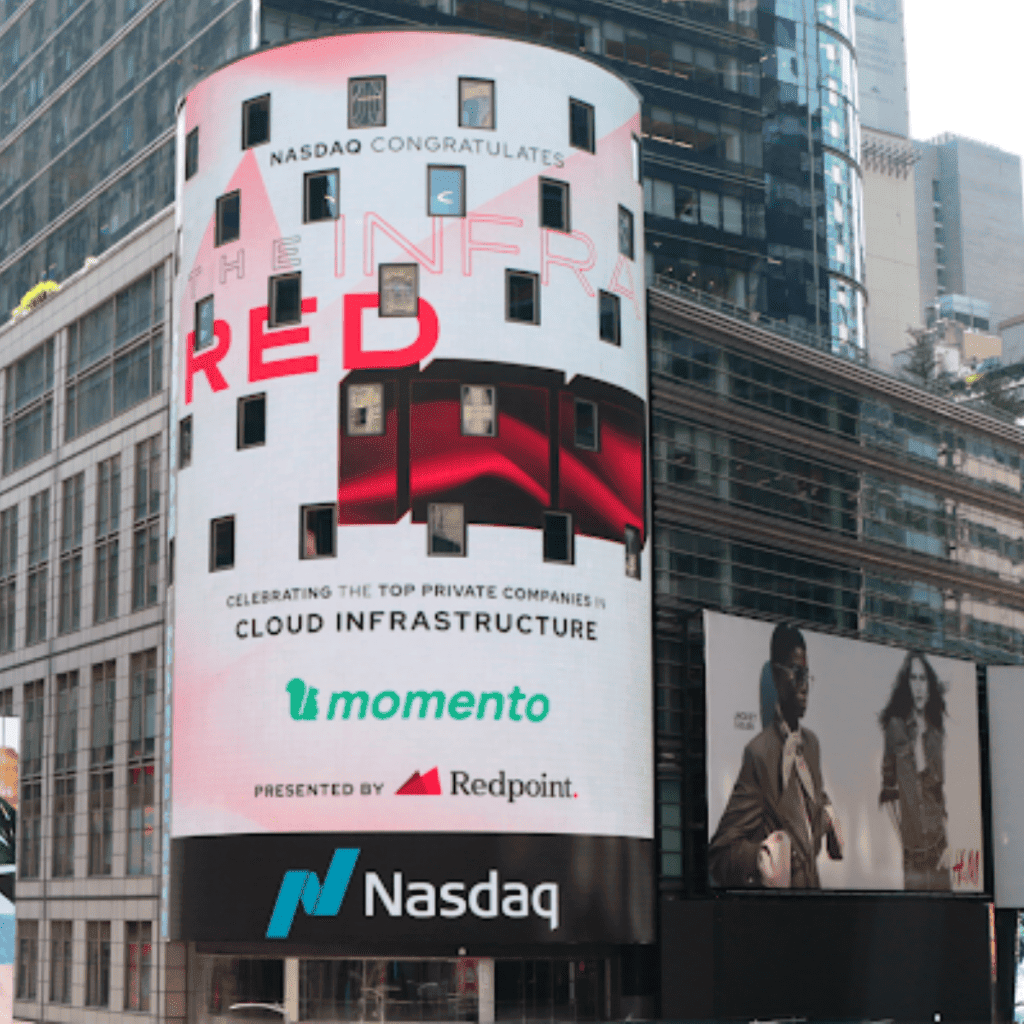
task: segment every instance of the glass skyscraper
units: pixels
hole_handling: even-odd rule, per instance
[[[174,198],[174,113],[176,100],[197,78],[249,48],[251,6],[247,0],[6,0],[0,6],[0,263],[0,308],[6,317],[27,289],[42,279],[63,280],[169,204]]]
[[[658,274],[816,333],[830,350],[854,355],[864,347],[862,196],[852,0],[681,0],[633,5],[585,0],[563,7],[539,0],[379,0],[372,9],[334,0],[265,0],[261,6],[261,37],[264,45],[354,26],[410,23],[479,26],[587,52],[627,78],[644,97],[644,164],[648,276]]]
[[[371,6],[330,0],[41,0],[5,1],[0,43],[0,309],[8,310],[40,279],[62,280],[173,200],[173,110],[176,99],[196,78],[248,49],[256,29],[264,46],[315,34],[376,25],[427,24],[486,28],[584,51],[626,77],[644,96],[645,176],[649,275],[658,274],[809,330],[834,352],[855,353],[864,346],[862,220],[852,0],[679,0],[628,6],[605,0],[584,0],[562,7],[538,0],[379,0]]]

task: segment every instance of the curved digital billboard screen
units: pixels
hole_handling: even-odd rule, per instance
[[[353,878],[401,852],[441,872],[452,834],[518,837],[496,845],[457,901],[444,904],[445,877],[419,876],[437,890],[423,907],[472,907],[472,886],[498,876],[528,888],[497,899],[494,922],[540,922],[543,940],[563,940],[586,918],[593,936],[632,942],[651,930],[621,898],[624,870],[647,877],[652,833],[649,535],[645,467],[647,407],[637,97],[625,83],[589,62],[548,48],[470,34],[397,32],[342,35],[269,50],[238,61],[198,85],[181,108],[175,407],[178,418],[172,832],[188,877],[214,879],[247,848],[279,851],[235,872],[259,898],[262,939],[286,870],[308,871],[336,894],[335,851],[358,849]],[[218,935],[212,892],[185,912],[187,938]],[[572,879],[583,903],[554,915],[544,885]],[[520,868],[527,837],[547,837],[545,863]],[[619,888],[595,920],[594,898],[608,884]],[[253,938],[236,913],[237,939]]]

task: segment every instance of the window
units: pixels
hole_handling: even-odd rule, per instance
[[[86,964],[86,982],[85,1005],[104,1007],[109,1005],[110,977],[110,921],[87,921],[86,926],[87,951]]]
[[[658,802],[660,865],[662,877],[682,877],[681,796],[681,783],[679,779],[658,779]]]
[[[121,489],[120,464],[119,456],[114,456],[99,463],[97,470],[96,543],[94,594],[94,622],[99,623],[116,617],[118,613],[119,531]]]
[[[21,777],[21,795],[18,828],[21,846],[18,863],[20,878],[38,878],[40,873],[41,827],[41,786],[44,698],[44,682],[39,680],[25,684],[23,692],[22,726],[20,767]]]
[[[641,146],[639,137],[635,135],[631,135],[631,150],[633,179],[639,184],[642,179]]]
[[[564,232],[570,232],[569,195],[569,183],[544,178],[540,178],[540,226]]]
[[[22,918],[17,920],[16,926],[17,940],[17,969],[15,997],[20,1000],[33,1001],[37,999],[39,921]]]
[[[595,149],[595,112],[593,106],[582,101],[570,98],[569,103],[569,129],[570,145],[593,153]]]
[[[428,556],[466,556],[466,539],[464,506],[460,504],[438,503],[430,503],[428,507],[427,523],[428,545]]]
[[[428,196],[427,211],[429,216],[443,216],[464,217],[466,212],[466,168],[461,166],[428,165],[427,180]]]
[[[265,445],[266,429],[266,393],[261,394],[243,397],[238,400],[237,423],[237,446],[239,450],[246,448]]]
[[[55,1003],[71,1003],[72,947],[73,922],[65,921],[50,921],[51,951],[51,963],[49,993],[49,1001]]]
[[[597,451],[599,447],[598,416],[597,406],[594,402],[575,399],[575,417],[574,434],[575,446],[582,449]]]
[[[574,560],[573,527],[572,517],[569,513],[546,511],[544,515],[543,544],[543,557],[545,562],[555,562],[572,564]]]
[[[370,383],[368,384],[352,384],[347,387],[347,401],[346,434],[350,436],[369,436],[382,435],[384,431],[383,383]]]
[[[196,174],[198,167],[199,143],[199,129],[196,127],[186,135],[184,176],[186,181]]]
[[[31,351],[6,369],[4,412],[3,473],[8,474],[51,451],[52,437],[54,370],[54,342],[51,338]]]
[[[114,771],[92,771],[90,775],[89,802],[89,827],[88,872],[90,876],[111,875],[112,865],[113,793]]]
[[[128,792],[128,832],[127,871],[129,875],[150,874],[154,871],[155,801],[155,773],[154,760],[157,725],[156,684],[157,655],[155,649],[131,655],[130,668],[130,682]]]
[[[496,389],[492,386],[478,385],[463,385],[461,391],[461,432],[464,436],[495,437],[497,433]]]
[[[192,457],[193,432],[192,427],[192,416],[185,416],[179,422],[178,451],[178,468],[182,469],[191,465]]]
[[[150,1011],[151,1007],[152,924],[148,921],[138,922],[127,921],[125,925],[125,955],[124,1010]]]
[[[74,772],[76,766],[77,752],[78,698],[78,670],[73,671],[58,674],[56,678],[56,699],[55,758],[54,769],[56,773]]]
[[[495,107],[494,82],[490,80],[467,78],[459,78],[459,126],[468,128],[491,129],[495,128]]]
[[[379,269],[379,316],[384,317],[414,317],[418,315],[419,304],[418,291],[418,266],[414,264],[380,264]]]
[[[78,702],[78,672],[60,673],[56,678],[56,705],[53,826],[52,874],[54,878],[74,876],[75,810]]]
[[[631,211],[620,205],[618,209],[618,245],[619,253],[631,259],[635,259],[634,226],[634,219]]]
[[[193,348],[194,352],[201,351],[212,346],[214,342],[214,301],[212,295],[199,300],[195,305],[195,336]]]
[[[152,758],[155,751],[156,723],[156,677],[157,657],[155,648],[131,655],[130,668],[131,686],[130,705],[129,760]]]
[[[637,528],[630,526],[625,526],[625,576],[638,580],[641,579],[641,549],[640,532]]]
[[[615,345],[620,345],[620,296],[601,290],[599,294],[599,335],[600,339]]]
[[[155,765],[151,761],[140,764],[130,763],[128,767],[128,825],[127,848],[127,874],[132,875],[147,875],[153,873],[154,832],[155,828]]]
[[[108,766],[112,765],[114,750],[114,728],[116,701],[116,660],[92,665],[91,698],[88,873],[92,876],[110,875],[112,867],[113,787],[114,773]]]
[[[386,79],[383,75],[374,77],[352,78],[348,80],[348,127],[352,129],[357,128],[386,126]]]
[[[335,539],[337,532],[337,513],[334,503],[320,505],[302,506],[301,514],[300,558],[307,559],[330,557],[335,557]]]
[[[301,272],[270,277],[268,302],[269,308],[269,327],[273,328],[301,322]]]
[[[112,763],[114,751],[114,728],[116,700],[116,660],[109,660],[92,666],[91,718],[90,727],[90,762],[94,765]]]
[[[162,265],[136,282],[68,327],[68,355],[65,438],[70,441],[162,390],[164,273]]]
[[[0,691],[0,717],[12,717],[14,714],[14,694],[13,687],[7,687]]]
[[[339,172],[334,170],[307,173],[304,177],[304,223],[336,219],[339,214],[338,200],[339,194]]]
[[[30,645],[45,640],[47,623],[46,612],[49,542],[49,489],[30,497],[30,517],[26,620],[26,644]]]
[[[266,94],[244,102],[242,106],[242,149],[248,149],[266,143],[270,141],[270,95]]]
[[[236,190],[230,193],[218,197],[216,201],[216,233],[215,245],[220,246],[238,240],[240,236],[240,191]]]
[[[152,875],[154,868],[153,860],[155,825],[155,767],[152,761],[142,763],[130,763],[128,767],[128,826],[127,849],[127,874],[132,875]]]
[[[211,520],[210,551],[210,571],[215,571],[233,568],[235,563],[234,539],[235,529],[235,522],[233,516]]]
[[[18,527],[18,507],[14,505],[0,513],[0,654],[12,651],[15,645],[16,582]]]
[[[536,324],[540,324],[539,283],[538,275],[529,272],[506,270],[506,320],[514,322]]]
[[[59,605],[58,622],[58,632],[64,634],[77,630],[80,626],[81,611],[82,556],[84,497],[84,471],[63,482]]]
[[[135,486],[135,523],[133,539],[132,608],[136,610],[156,604],[158,597],[158,586],[160,535],[159,513],[160,509],[160,437],[156,436],[136,445]]]

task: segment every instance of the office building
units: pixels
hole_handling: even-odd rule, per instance
[[[947,293],[966,295],[990,303],[993,325],[1018,314],[1024,307],[1024,213],[1022,203],[1020,158],[983,143],[946,133],[926,142],[914,142],[921,156],[916,168],[916,208],[921,300],[924,307],[937,296]]]
[[[870,302],[867,309],[868,354],[873,366],[892,369],[894,355],[910,343],[909,331],[920,324],[921,311],[915,202],[915,167],[917,152],[908,139],[865,127],[862,131],[862,161],[864,188],[865,274],[870,290]]]
[[[865,127],[904,139],[910,135],[905,36],[902,0],[857,0],[855,6],[859,109],[861,124]]]
[[[37,309],[0,329],[8,468],[0,483],[2,578],[2,708],[26,722],[15,1012],[23,1020],[200,1020],[221,1016],[234,999],[280,1003],[301,1019],[481,1019],[574,1019],[796,1016],[978,1020],[990,1005],[989,861],[973,846],[961,864],[956,897],[848,892],[787,900],[711,890],[708,871],[709,800],[706,611],[757,626],[791,620],[812,636],[986,664],[1019,662],[1023,636],[1020,440],[1014,427],[827,353],[811,321],[787,322],[663,275],[648,292],[651,390],[644,379],[639,268],[641,186],[621,118],[613,163],[593,179],[585,168],[604,159],[603,111],[630,91],[589,61],[518,43],[524,57],[465,70],[436,61],[343,70],[336,131],[322,135],[296,100],[312,62],[247,78],[244,62],[201,85],[177,135],[178,219],[160,212],[103,253]],[[380,682],[394,659],[372,653],[383,624],[423,674],[438,666],[415,612],[471,611],[473,656],[446,666],[466,687],[446,694],[441,727],[512,726],[512,702],[493,643],[526,640],[538,609],[479,620],[460,571],[497,568],[559,582],[546,642],[604,646],[603,620],[635,652],[588,660],[597,683],[613,668],[639,693],[653,583],[653,742],[642,735],[643,703],[602,715],[600,699],[579,711],[602,741],[540,749],[536,759],[619,756],[627,722],[642,753],[591,813],[607,844],[533,824],[567,791],[542,765],[548,796],[509,800],[513,775],[429,762],[416,732],[439,723],[433,690]],[[239,778],[291,823],[317,800],[385,800],[427,831],[436,801],[470,801],[496,841],[475,847],[462,890],[441,891],[468,856],[465,841],[427,851],[363,824],[358,857],[326,833],[297,860],[304,821],[277,837],[232,803]],[[303,736],[364,725],[403,728],[403,741],[363,750],[386,777],[307,778]],[[481,276],[454,354],[410,369],[358,365],[374,349],[411,347],[418,362],[465,278]],[[614,452],[632,453],[649,397],[653,515]],[[504,102],[508,68],[557,69],[572,59],[575,71],[529,77],[558,95]],[[395,540],[381,554],[395,579],[355,578],[368,553],[347,539],[379,533]],[[221,738],[243,740],[279,716],[282,734],[255,753],[243,775]],[[515,727],[542,728],[556,690],[524,687]],[[555,839],[507,871],[502,835]],[[572,579],[585,579],[618,617],[579,614]],[[209,763],[173,758],[167,729],[175,717]],[[509,719],[483,722],[469,706],[492,681]],[[393,181],[396,167],[415,183],[387,191],[401,224],[362,201]],[[350,876],[348,897],[330,888],[352,936],[339,940],[334,912],[312,894]],[[553,327],[574,340],[572,366],[556,362],[561,342],[521,348]],[[425,595],[405,570],[425,560],[442,594]],[[225,703],[249,677],[268,687],[266,699]],[[268,771],[279,748],[300,759],[300,778]],[[345,611],[329,678],[315,662]],[[879,826],[850,819],[850,859]],[[553,678],[577,662],[557,653],[529,674]],[[332,532],[323,519],[341,493],[350,519]],[[417,125],[402,120],[407,84],[416,79]],[[196,643],[180,647],[169,627],[180,611]],[[225,688],[202,686],[206,651]],[[564,886],[556,938],[549,882]],[[529,823],[520,833],[492,825],[499,814]],[[825,766],[836,737],[817,723]],[[568,849],[575,858],[571,883],[558,874]],[[280,928],[267,937],[287,877]],[[172,826],[188,853],[173,865]],[[530,123],[538,141],[508,142]],[[465,465],[500,482],[481,488]],[[207,473],[210,498],[188,474]],[[486,459],[462,457],[478,441]]]
[[[6,96],[0,146],[6,201],[0,208],[0,238],[8,254],[0,265],[0,308],[13,308],[27,289],[45,276],[59,281],[171,200],[171,104],[201,75],[250,47],[362,26],[423,24],[485,28],[587,52],[628,78],[644,95],[644,144],[648,170],[648,261],[653,270],[820,334],[834,351],[855,352],[864,347],[863,244],[851,0],[816,5],[780,3],[769,9],[750,0],[652,5],[642,10],[601,2],[565,9],[538,2],[526,7],[487,0],[429,5],[383,0],[372,7],[307,0],[197,4],[186,0],[162,0],[145,6],[88,0],[71,10],[53,0],[8,4],[1,34],[0,95]]]
[[[250,47],[250,0],[75,0],[4,0],[0,25],[0,308],[6,317],[29,288],[45,279],[63,281],[174,201],[174,102],[196,79]]]

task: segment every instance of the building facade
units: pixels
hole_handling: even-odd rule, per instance
[[[819,334],[834,351],[857,352],[865,344],[862,215],[852,0],[784,0],[768,5],[736,0],[624,8],[602,0],[573,10],[486,3],[424,5],[385,0],[370,8],[311,0],[239,0],[217,4],[164,0],[144,5],[88,0],[73,7],[51,0],[8,5],[0,31],[0,94],[4,107],[0,159],[5,189],[0,210],[0,236],[7,254],[0,264],[0,308],[12,309],[24,292],[42,278],[63,279],[173,199],[172,101],[212,68],[251,48],[355,27],[421,25],[480,27],[589,53],[631,82],[644,96],[644,147],[648,162],[648,250],[651,269]]]
[[[871,300],[867,310],[868,352],[872,364],[883,369],[893,369],[893,355],[906,347],[910,339],[909,330],[920,323],[921,310],[916,219],[915,174],[917,151],[908,139],[864,127],[862,134],[862,163],[864,179],[865,212],[866,279],[869,283]]]
[[[366,66],[357,108],[371,123],[349,129],[347,75],[340,136],[383,137],[381,157],[417,171],[399,203],[420,230],[368,215],[345,186],[361,180],[355,153],[316,132],[285,147],[276,133],[298,131],[306,114],[279,115],[263,73],[212,115],[243,174],[261,158],[282,196],[250,204],[257,176],[233,181],[225,163],[210,174],[202,119],[182,124],[176,148],[181,189],[200,195],[188,245],[183,222],[159,213],[100,255],[40,308],[0,329],[5,417],[0,495],[0,709],[24,721],[16,974],[16,1016],[35,1021],[204,1020],[221,1016],[232,1000],[282,1003],[296,1019],[369,1019],[435,1011],[450,1019],[597,1020],[619,1017],[896,1016],[972,1021],[987,1016],[990,979],[988,906],[983,895],[734,899],[708,890],[704,609],[715,610],[988,663],[1019,662],[1024,630],[1020,439],[1017,429],[822,351],[821,335],[662,276],[648,295],[653,522],[595,517],[585,490],[551,501],[575,459],[599,482],[604,471],[587,428],[624,422],[649,396],[636,349],[643,331],[619,265],[639,266],[641,189],[630,147],[597,190],[540,155],[566,151],[539,143],[509,208],[483,212],[533,226],[481,221],[465,237],[427,203],[500,193],[490,171],[468,166],[428,192],[428,129],[376,130],[375,118],[401,115],[401,94],[377,91]],[[549,890],[500,920],[534,930],[510,946],[456,927],[425,943],[410,929],[343,946],[315,929],[267,951],[276,890],[260,896],[256,939],[213,932],[202,902],[234,899],[222,920],[244,919],[248,903],[217,881],[264,866],[301,875],[293,923],[302,930],[330,923],[302,893],[311,873],[326,887],[334,843],[300,858],[256,844],[217,859],[174,861],[170,799],[182,765],[172,761],[168,729],[191,680],[172,631],[187,578],[194,635],[223,618],[221,580],[244,569],[245,615],[232,608],[226,644],[263,644],[271,615],[251,626],[268,585],[256,583],[248,509],[262,489],[277,528],[266,563],[290,568],[277,590],[313,588],[309,567],[334,566],[317,513],[340,499],[361,518],[335,532],[391,530],[403,567],[430,557],[431,583],[456,586],[459,567],[509,558],[486,543],[496,515],[530,514],[502,536],[527,573],[585,576],[599,562],[617,596],[654,586],[653,749],[635,771],[655,777],[647,812],[655,830],[654,896],[613,884],[632,907],[595,899],[606,942],[551,942]],[[343,335],[348,278],[409,312],[411,295],[444,312],[446,274],[458,279],[477,267],[495,305],[472,315],[455,358],[489,365],[418,381],[343,364],[347,352],[401,345],[419,345],[422,316],[381,324],[368,301],[356,303],[368,341]],[[494,447],[512,425],[500,415],[520,386],[547,391],[549,421],[571,427],[493,508],[479,514],[480,495],[423,490],[425,458],[479,439],[501,467],[516,464]],[[464,98],[485,118],[487,90],[459,97],[459,80],[500,86],[510,64],[439,71],[437,118],[442,171],[457,172],[463,159],[444,136],[491,139],[506,131],[504,90],[492,94],[496,128],[458,126]],[[404,471],[378,482],[306,460],[307,421],[327,409],[339,452],[353,442],[409,444]],[[559,100],[534,101],[580,165],[595,157],[584,143],[605,138],[573,76],[561,76]],[[365,897],[364,864],[378,875],[375,910],[382,926],[421,923],[396,904],[394,874],[440,889],[452,877],[365,857],[347,901]],[[620,851],[646,842],[636,823],[577,853],[580,879],[643,877]],[[317,388],[292,401],[266,367],[313,356],[338,376],[329,396]],[[435,387],[459,430],[413,445],[414,385]],[[473,884],[557,868],[565,848],[533,854],[506,877],[500,844],[483,848]],[[414,749],[401,800],[430,800],[433,750]],[[581,355],[566,368],[541,344],[519,349],[518,335],[545,336],[551,317]],[[316,726],[307,689],[291,712],[290,671],[268,701],[288,701],[284,730]],[[499,360],[543,374],[508,380],[481,342],[492,334],[516,347]],[[569,210],[570,222],[543,227],[541,179],[570,186],[550,193],[551,216]],[[221,807],[205,837],[241,835],[233,810]],[[294,445],[290,461],[260,473],[280,436]],[[360,697],[336,702],[337,725],[358,724]],[[204,460],[219,504],[209,507],[193,478]],[[592,269],[587,248],[557,249],[578,230],[596,242]],[[193,398],[188,404],[183,360],[193,332]],[[263,246],[230,236],[244,229],[256,213]],[[339,389],[343,373],[361,374],[353,403]],[[331,323],[324,349],[299,335]],[[273,491],[292,472],[301,485],[294,498]],[[319,686],[319,717],[329,714],[335,688]],[[409,388],[409,402],[389,404],[387,383]],[[541,275],[545,240],[550,284],[506,277]],[[227,772],[210,771],[205,787],[226,790]],[[277,656],[257,655],[253,679],[274,665]],[[383,687],[367,681],[368,719]],[[365,274],[366,228],[378,254]],[[555,65],[567,55],[529,45]],[[329,585],[365,586],[344,572]],[[462,505],[449,520],[430,509]],[[465,863],[465,841],[449,857]]]
[[[164,771],[167,483],[170,286],[173,273],[173,215],[168,211],[117,244],[40,309],[3,327],[6,456],[2,481],[4,573],[0,664],[4,705],[26,725],[22,750],[17,892],[21,914],[15,953],[15,1016],[27,1020],[104,1020],[114,1008],[145,1020],[163,1019],[167,947],[160,942]]]
[[[1024,271],[1020,260],[1024,249],[1024,208],[1022,202],[1020,158],[991,146],[948,133],[926,142],[914,142],[921,157],[916,169],[916,208],[921,300],[926,307],[936,296],[948,293],[964,295],[990,303],[992,325],[1019,314],[1024,305]]]
[[[21,3],[8,0],[0,13],[0,304],[6,316],[28,289],[43,279],[63,281],[174,201],[174,107],[176,99],[201,76],[250,47],[250,0],[162,0],[146,3],[136,0],[33,0]]]
[[[857,0],[855,7],[859,87],[858,92],[862,126],[906,139],[910,134],[903,0]]]
[[[776,323],[753,324],[741,311],[714,305],[705,297],[658,282],[649,293],[655,542],[656,760],[659,823],[661,1014],[668,1019],[713,1019],[753,1017],[978,1019],[990,1013],[989,909],[984,895],[847,894],[838,899],[820,893],[797,901],[748,892],[730,896],[710,888],[708,871],[708,810],[705,610],[794,622],[807,629],[991,664],[1020,662],[1024,613],[1018,582],[1022,569],[1021,437],[1018,429],[878,373],[817,352]],[[787,937],[775,948],[765,940],[772,935]]]

